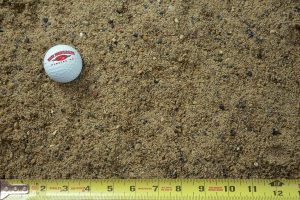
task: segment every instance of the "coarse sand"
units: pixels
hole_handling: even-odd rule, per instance
[[[251,0],[247,1],[231,0],[79,0],[75,1],[31,0],[0,0],[0,178],[233,178],[300,178],[300,0]],[[59,84],[49,79],[45,74],[42,63],[45,52],[55,44],[67,44],[76,48],[81,54],[84,61],[84,69],[79,79],[67,84]]]

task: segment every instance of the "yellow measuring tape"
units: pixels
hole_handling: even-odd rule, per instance
[[[48,200],[71,199],[91,200],[95,199],[116,200],[194,200],[212,200],[237,199],[235,200],[254,199],[259,200],[276,199],[289,200],[300,199],[300,180],[272,179],[90,179],[88,180],[0,180],[0,199],[11,200],[31,199],[34,200],[44,199]]]

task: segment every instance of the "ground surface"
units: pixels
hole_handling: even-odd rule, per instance
[[[195,0],[126,0],[121,1],[107,0],[50,1],[42,0],[0,0],[0,178],[147,178],[151,177],[236,178],[272,178],[277,177],[300,178],[300,172],[300,39],[300,5],[298,0],[237,1]],[[69,84],[57,84],[45,75],[42,64],[43,57],[48,48],[60,43],[69,44],[78,49],[84,60],[84,70],[79,79]]]

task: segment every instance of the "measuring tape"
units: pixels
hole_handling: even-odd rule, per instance
[[[300,179],[296,180],[279,179],[277,180],[265,179],[178,179],[91,179],[87,180],[0,180],[0,200],[26,200],[39,200],[43,199],[50,200],[58,200],[62,199],[67,200],[71,199],[88,200],[92,200],[97,199],[104,200],[220,200],[233,199],[240,200],[249,199],[264,200],[271,199],[294,200],[300,200]]]

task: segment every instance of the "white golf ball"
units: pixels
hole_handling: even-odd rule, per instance
[[[56,45],[48,50],[45,55],[44,60],[44,68],[47,75],[53,80],[61,83],[65,83],[70,82],[77,78],[79,75],[82,69],[82,60],[80,55],[77,50],[70,46],[66,45]]]

